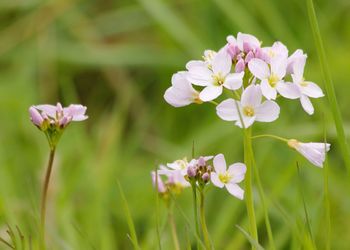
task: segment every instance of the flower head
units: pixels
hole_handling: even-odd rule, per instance
[[[330,149],[330,144],[326,143],[316,143],[312,142],[310,143],[306,143],[300,142],[294,139],[290,139],[289,141],[288,139],[288,146],[294,149],[304,156],[307,160],[313,164],[318,167],[323,167],[323,163],[325,159],[325,155]]]
[[[254,121],[267,122],[271,122],[277,119],[280,113],[280,109],[278,105],[273,101],[268,100],[261,103],[262,99],[262,95],[261,90],[258,85],[251,85],[245,89],[241,97],[241,101],[237,101],[233,99],[228,99],[220,103],[216,108],[217,113],[220,118],[227,121],[236,121],[236,126],[247,128],[252,125]]]
[[[225,159],[223,155],[219,154],[219,155],[215,156],[213,161],[215,172],[211,172],[211,182],[216,186],[220,188],[226,187],[226,188],[230,194],[242,200],[244,196],[244,191],[240,188],[238,184],[243,180],[246,172],[246,166],[242,163],[237,163],[230,165],[227,170]]]

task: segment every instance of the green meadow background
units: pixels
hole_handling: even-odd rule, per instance
[[[150,173],[156,165],[191,156],[193,140],[196,156],[224,153],[228,163],[243,161],[242,130],[217,118],[213,104],[197,105],[176,109],[164,102],[163,93],[169,87],[172,73],[183,69],[187,61],[200,58],[204,49],[219,49],[225,44],[227,35],[241,32],[255,34],[266,46],[277,40],[282,41],[291,52],[301,47],[308,55],[306,77],[325,88],[304,0],[281,1],[277,0],[106,0],[102,1],[64,0],[49,1],[29,0],[0,0],[0,236],[6,237],[7,223],[12,227],[19,226],[27,238],[31,237],[34,243],[38,235],[40,191],[49,151],[45,136],[29,121],[28,106],[35,104],[60,102],[65,105],[81,103],[87,106],[89,119],[84,122],[71,124],[64,134],[58,146],[48,201],[47,232],[49,249],[132,249],[126,215],[117,184],[119,180],[126,197],[142,249],[157,249],[156,218],[156,196],[151,184]],[[309,236],[303,202],[305,200],[313,237],[318,249],[325,249],[326,221],[323,199],[324,189],[323,170],[312,165],[281,142],[268,139],[254,140],[255,155],[266,196],[277,249],[308,249],[304,239]],[[350,177],[347,172],[339,148],[329,103],[326,97],[314,101],[315,115],[309,116],[302,110],[299,101],[281,100],[281,115],[275,123],[254,125],[254,134],[269,133],[305,141],[324,141],[324,130],[332,147],[329,155],[329,189],[332,227],[331,234],[331,249],[350,249]],[[315,5],[329,66],[332,74],[346,132],[350,131],[350,86],[350,2],[346,0],[316,0]],[[250,249],[249,243],[236,225],[248,230],[245,203],[231,196],[224,190],[213,188],[208,191],[206,207],[209,231],[216,249]],[[194,237],[186,218],[192,221],[191,191],[187,190],[178,198],[175,213],[178,232],[183,250],[188,237],[194,241]],[[159,213],[162,249],[173,249],[165,207],[161,204]],[[262,208],[257,189],[254,189],[256,213],[261,246],[268,247]],[[297,171],[296,160],[300,165],[300,176]]]

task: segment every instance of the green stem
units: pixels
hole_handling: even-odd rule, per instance
[[[180,246],[177,234],[175,221],[174,220],[173,211],[172,213],[172,208],[173,207],[169,208],[169,214],[168,214],[170,226],[171,227],[171,231],[174,244],[174,246],[175,250],[180,250]]]
[[[211,250],[211,246],[209,234],[206,223],[205,216],[204,199],[205,201],[204,192],[203,188],[201,188],[200,191],[200,215],[202,231],[204,240],[205,246],[207,250]]]
[[[274,240],[272,230],[268,213],[268,206],[266,203],[265,193],[263,189],[261,181],[258,167],[256,165],[252,143],[251,145],[250,152],[251,152],[253,167],[255,175],[255,177],[257,181],[257,183],[259,194],[261,201],[264,213],[265,224],[269,241],[270,247],[271,250],[275,250],[276,248],[274,242]]]
[[[279,140],[284,142],[288,142],[288,139],[281,137],[269,134],[264,134],[260,135],[252,136],[251,139],[264,138],[271,138]]]
[[[254,205],[252,185],[252,161],[251,142],[252,144],[251,137],[251,128],[249,128],[244,130],[244,161],[246,165],[247,169],[245,179],[245,199],[248,216],[249,222],[249,230],[252,238],[258,242],[258,234],[257,230],[255,214],[254,209]],[[255,249],[253,245],[251,249]]]
[[[329,192],[329,167],[327,159],[326,160],[324,166],[324,201],[326,220],[326,234],[325,238],[326,244],[325,248],[326,250],[330,250],[331,249],[330,245],[331,231],[331,224],[330,211]]]
[[[325,52],[322,40],[314,7],[313,0],[306,0],[309,19],[319,59],[321,66],[321,71],[323,76],[325,89],[329,102],[331,111],[335,125],[337,133],[337,137],[342,155],[346,166],[348,171],[350,171],[350,155],[349,148],[347,142],[340,110],[337,100],[336,96],[333,82],[330,71],[328,66]]]
[[[52,172],[52,168],[55,154],[55,147],[52,147],[50,151],[49,161],[47,166],[44,184],[43,187],[41,203],[41,235],[43,247],[45,250],[45,229],[46,215],[46,211],[47,195],[50,178]]]
[[[199,226],[198,219],[198,215],[197,198],[196,182],[195,181],[191,183],[193,196],[193,201],[194,215],[195,227],[197,236],[200,237]],[[199,250],[200,246],[199,248],[200,245],[197,239],[197,249]]]

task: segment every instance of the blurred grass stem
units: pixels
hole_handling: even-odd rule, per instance
[[[191,184],[192,188],[193,198],[194,216],[195,226],[196,233],[199,237],[200,236],[199,227],[198,218],[198,214],[197,197],[197,191],[196,182],[192,182]],[[197,249],[199,249],[199,243],[197,239]]]
[[[173,211],[173,207],[169,208],[168,216],[169,224],[170,222],[171,232],[174,244],[174,249],[176,250],[180,250],[180,246],[177,234],[175,221],[174,218]]]
[[[260,135],[252,136],[251,139],[264,138],[271,138],[286,142],[288,142],[288,139],[281,137],[269,134],[264,134]]]
[[[211,245],[209,234],[206,223],[205,216],[205,210],[204,205],[205,201],[204,188],[203,186],[201,189],[200,187],[200,214],[201,224],[203,236],[204,241],[206,249],[208,250],[212,250]]]

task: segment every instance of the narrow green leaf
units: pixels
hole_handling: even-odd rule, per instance
[[[236,226],[239,230],[247,239],[251,244],[253,246],[257,249],[255,250],[264,250],[264,248],[254,239],[242,228],[238,225],[236,225]]]

